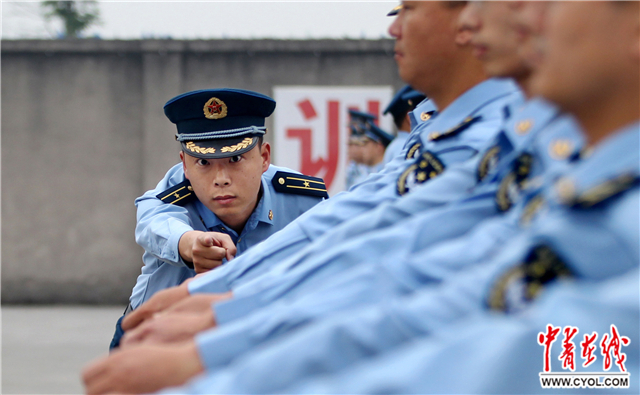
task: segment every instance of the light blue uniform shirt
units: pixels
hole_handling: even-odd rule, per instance
[[[364,375],[375,379],[375,373],[405,365],[395,363],[397,357],[405,364],[411,361],[428,360],[429,352],[416,353],[414,341],[424,340],[432,346],[440,344],[440,335],[480,328],[488,305],[511,314],[526,314],[534,300],[559,278],[567,277],[580,287],[613,288],[605,282],[623,275],[634,279],[625,286],[637,287],[640,251],[640,197],[638,183],[640,176],[640,156],[638,152],[640,124],[634,124],[602,142],[591,155],[577,162],[574,167],[564,172],[558,182],[545,184],[541,193],[531,198],[530,203],[539,196],[543,199],[537,210],[523,210],[520,220],[521,232],[509,241],[499,253],[481,265],[473,266],[437,285],[394,299],[384,292],[384,283],[372,301],[378,304],[360,312],[354,311],[305,328],[288,337],[273,341],[234,360],[222,371],[208,364],[208,355],[200,348],[201,357],[212,374],[204,380],[195,383],[183,392],[243,393],[280,392],[315,375],[335,372],[376,356],[401,350],[400,356],[389,353],[390,358]],[[555,324],[583,325],[605,332],[612,323],[624,327],[622,334],[638,335],[637,288],[632,288],[635,292],[635,313],[628,317],[623,314],[607,315],[583,288],[580,294],[588,302],[570,316],[589,318],[578,322],[567,320],[558,300],[542,309],[548,313],[558,309]],[[429,380],[417,375],[428,373],[439,379],[437,360],[432,360],[429,369],[417,371],[412,369],[412,381],[428,387],[404,387],[407,382],[402,372],[396,376],[382,375],[399,387],[379,387],[375,392],[424,392],[420,388],[430,391]],[[370,381],[362,381],[365,377],[351,374],[335,385],[351,381],[348,377],[360,377],[349,387],[335,387],[350,394],[356,388],[368,388]],[[486,345],[478,346],[484,339],[464,336],[464,341],[456,346],[475,344],[481,350],[490,350]],[[637,347],[626,348],[633,356],[628,362],[635,371],[638,365]],[[496,350],[503,350],[503,338],[490,336]],[[281,330],[281,325],[255,329],[255,333]],[[545,329],[547,315],[534,327],[537,332]],[[497,388],[506,383],[470,382]],[[496,357],[496,364],[514,369],[512,365]],[[519,376],[503,376],[511,386]],[[481,354],[477,357],[475,364],[487,365]],[[339,298],[335,293],[325,292],[325,299]],[[592,302],[603,315],[594,314],[590,307]],[[233,344],[246,339],[227,336]],[[533,335],[529,340],[538,351],[542,355]],[[211,335],[212,331],[199,336],[197,341]],[[320,382],[316,382],[318,391],[323,392]],[[225,336],[224,326],[217,330]],[[459,348],[457,355],[467,355]],[[323,306],[318,300],[317,310]],[[452,363],[456,355],[450,355]],[[477,367],[481,373],[485,367]]]
[[[147,192],[136,200],[137,211],[136,242],[146,250],[143,256],[144,266],[131,295],[130,302],[134,309],[159,290],[178,285],[186,279],[194,276],[195,272],[186,265],[180,256],[178,246],[180,238],[185,232],[194,230],[227,233],[236,245],[238,256],[286,226],[286,225],[323,199],[318,197],[276,192],[271,181],[277,171],[292,171],[272,165],[262,176],[262,197],[239,235],[226,225],[197,199],[183,206],[163,203],[156,195],[185,180],[182,164],[178,164],[167,172],[156,188]]]
[[[396,136],[390,143],[386,148],[383,161],[384,164],[391,162],[395,158],[402,153],[405,145],[408,140],[410,132],[404,131],[399,130]]]
[[[574,393],[580,391],[591,393],[623,393],[636,394],[640,392],[640,382],[636,379],[640,374],[639,349],[633,341],[640,338],[640,311],[638,278],[640,274],[637,269],[601,283],[565,282],[552,286],[529,311],[517,316],[482,316],[465,321],[433,336],[408,342],[395,349],[349,367],[336,374],[301,380],[298,385],[277,390],[281,393],[515,393],[541,393],[549,390],[555,393]],[[598,343],[594,354],[596,361],[586,368],[582,368],[581,348],[579,344],[585,334],[598,333],[597,343],[604,334],[611,332],[610,325],[615,323],[620,335],[631,338],[629,346],[620,348],[626,355],[625,368],[629,374],[629,388],[573,389],[542,389],[539,376],[543,369],[543,347],[536,342],[538,333],[546,331],[547,323],[559,327],[573,326],[579,330],[574,339],[576,372],[603,372],[603,357]],[[551,348],[551,372],[567,373],[558,357],[562,351],[561,341],[564,336],[561,332]],[[196,382],[185,393],[204,393],[210,388],[219,388],[224,378],[211,376],[207,379]],[[609,373],[619,372],[618,366],[613,366]]]
[[[503,217],[485,221],[467,235],[444,242],[440,237],[443,233],[453,237],[487,217],[498,214],[494,203],[497,187],[486,188],[486,184],[498,184],[513,167],[512,157],[518,157],[525,152],[534,157],[531,172],[535,178],[546,172],[551,180],[554,173],[565,168],[570,151],[562,157],[551,157],[549,148],[559,141],[573,146],[573,151],[579,150],[582,144],[582,136],[573,122],[564,116],[547,125],[554,118],[555,110],[534,100],[505,129],[510,131],[523,120],[530,120],[533,114],[539,115],[535,122],[540,129],[532,128],[528,137],[512,135],[509,139],[514,147],[509,153],[501,135],[495,139],[508,157],[494,170],[496,180],[489,178],[479,189],[479,194],[442,208],[423,213],[380,232],[376,232],[351,240],[323,253],[317,242],[305,251],[312,250],[301,263],[291,264],[289,272],[271,272],[234,289],[234,299],[215,305],[217,321],[224,328],[227,323],[275,300],[285,299],[264,312],[253,317],[229,331],[236,340],[229,342],[214,333],[208,341],[227,344],[215,349],[234,349],[230,354],[221,351],[210,357],[224,362],[224,356],[238,354],[241,346],[248,350],[253,345],[320,317],[328,312],[343,310],[375,301],[384,296],[392,297],[412,292],[428,283],[440,281],[447,276],[470,265],[477,264],[491,257],[500,246],[518,231],[517,222],[522,208],[516,208]],[[451,224],[462,220],[466,225],[459,228]],[[494,192],[487,196],[487,189]],[[439,229],[436,235],[431,229]],[[249,339],[238,341],[243,336]]]
[[[329,230],[346,221],[367,212],[385,202],[397,200],[399,196],[396,190],[398,178],[415,159],[407,161],[400,155],[390,163],[381,171],[372,175],[365,181],[357,185],[348,192],[343,192],[320,204],[266,242],[253,249],[241,259],[235,260],[233,265],[228,265],[191,282],[189,286],[190,293],[205,292],[226,292],[233,286],[249,280],[268,270],[277,263],[289,258],[294,254]],[[503,116],[500,109],[515,96],[520,94],[512,81],[487,80],[466,92],[442,112],[428,121],[421,123],[413,132],[407,143],[408,149],[420,142],[420,151],[432,151],[446,167],[466,161],[483,149],[499,130]],[[462,132],[450,138],[437,141],[430,141],[429,136],[434,131],[442,132],[462,124],[469,116],[482,115],[481,120]],[[450,192],[459,195],[467,192],[465,183],[463,190]]]
[[[505,158],[493,173],[486,175],[484,183],[473,190],[479,161],[471,161],[472,166],[463,166],[459,169],[450,168],[441,176],[420,187],[402,199],[392,203],[386,203],[369,213],[342,225],[322,237],[289,260],[283,262],[269,272],[234,288],[234,299],[215,307],[219,324],[243,315],[256,308],[282,297],[294,297],[307,289],[312,289],[322,284],[325,279],[360,264],[372,265],[384,262],[402,262],[413,254],[423,254],[427,248],[443,241],[460,237],[480,222],[500,213],[495,201],[503,179],[514,171],[514,162],[525,153],[531,157],[530,174],[534,178],[554,167],[563,165],[570,154],[582,146],[582,136],[570,119],[558,119],[552,126],[541,132],[556,115],[556,110],[543,102],[533,101],[515,119],[510,121],[486,151],[495,152],[495,147],[500,148]],[[489,231],[480,234],[463,250],[470,254],[476,251],[489,250],[512,232],[506,224],[498,223]],[[433,188],[455,177],[465,179],[457,174],[466,169],[467,179],[471,179],[468,193],[459,201]],[[515,132],[516,126],[524,120],[531,120],[535,115],[537,128],[532,128],[526,135]],[[559,142],[563,145],[563,156],[552,157],[548,151]],[[434,198],[439,199],[452,198],[451,204],[440,207],[431,203]],[[451,246],[442,254],[455,257],[460,248]],[[517,191],[512,191],[510,199],[516,200]]]

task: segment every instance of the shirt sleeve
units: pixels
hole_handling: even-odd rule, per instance
[[[157,194],[170,187],[177,184],[183,180],[182,166],[178,164],[172,168],[154,190],[149,191],[135,201],[137,209],[137,222],[135,232],[136,242],[149,254],[162,261],[177,266],[186,266],[179,253],[178,244],[181,237],[185,232],[194,230],[192,220],[187,209],[184,207],[172,204],[166,204],[156,197]]]

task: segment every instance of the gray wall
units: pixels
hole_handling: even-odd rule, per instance
[[[142,250],[134,242],[135,214],[134,199],[157,183],[169,167],[178,162],[179,147],[172,137],[175,129],[164,117],[162,106],[172,96],[195,89],[233,87],[254,90],[270,96],[275,85],[392,85],[397,88],[402,87],[392,55],[392,40],[316,40],[312,41],[248,40],[179,41],[169,40],[121,41],[80,40],[2,41],[1,53],[2,81],[2,303],[125,303],[140,271]]]

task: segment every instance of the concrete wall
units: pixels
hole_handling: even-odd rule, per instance
[[[172,137],[175,129],[164,117],[162,106],[172,96],[195,89],[233,87],[254,90],[271,96],[274,85],[385,85],[402,86],[392,57],[393,42],[389,40],[318,40],[310,41],[246,40],[180,41],[166,40],[126,41],[75,40],[37,41],[1,41],[2,91],[2,303],[125,303],[140,271],[142,250],[134,242],[135,212],[134,199],[155,185],[170,166],[178,162],[179,147]]]

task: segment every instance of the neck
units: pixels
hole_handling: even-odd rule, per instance
[[[227,219],[220,218],[226,225],[232,229],[240,236],[246,224],[253,213],[257,207],[257,206],[261,199],[263,192],[261,185],[257,198],[251,209],[236,218],[225,218]]]
[[[523,74],[515,76],[512,77],[523,93],[526,99],[531,99],[532,95],[530,89],[531,79],[532,73],[528,72]]]
[[[639,120],[640,118],[640,99],[638,96],[638,85],[636,82],[635,87],[627,90],[630,93],[619,92],[615,95],[611,95],[611,100],[601,100],[597,102],[581,103],[580,108],[574,111],[570,111],[578,121],[584,131],[587,142],[589,146],[594,146],[618,130]]]
[[[487,79],[487,75],[484,72],[480,63],[475,59],[466,59],[466,63],[452,70],[447,77],[439,80],[437,85],[429,89],[424,91],[436,105],[439,112],[443,111],[460,96],[470,89]]]

